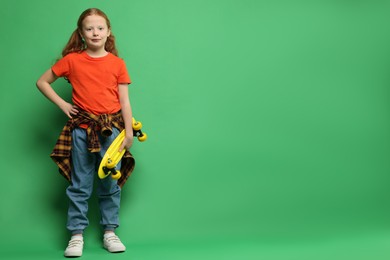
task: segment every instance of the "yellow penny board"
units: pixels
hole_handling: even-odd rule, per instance
[[[120,147],[123,142],[125,135],[125,130],[123,130],[114,140],[108,149],[103,157],[98,169],[98,175],[100,179],[106,178],[107,176],[111,174],[113,179],[120,179],[121,175],[120,171],[115,168],[120,161],[127,149],[123,149],[120,153],[119,150]],[[141,143],[147,139],[147,134],[141,131],[142,123],[132,118],[133,136],[138,138]]]
[[[115,167],[119,162],[124,154],[126,150],[127,149],[123,149],[120,153],[119,149],[124,139],[125,135],[125,130],[123,130],[114,140],[106,152],[99,166],[98,173],[99,178],[104,179],[102,178],[106,178],[110,173],[114,179],[119,179],[121,176],[120,171],[115,169]]]

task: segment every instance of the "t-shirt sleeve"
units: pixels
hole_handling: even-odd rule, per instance
[[[121,59],[121,64],[118,79],[118,84],[131,84],[131,80],[128,72],[126,66],[125,62],[122,60]]]
[[[68,56],[65,56],[56,62],[51,68],[54,74],[58,77],[68,77],[70,72],[70,64]]]

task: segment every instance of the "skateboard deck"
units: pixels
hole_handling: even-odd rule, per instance
[[[123,142],[125,135],[125,130],[122,130],[120,134],[116,137],[107,150],[105,154],[102,159],[98,169],[98,175],[100,179],[106,178],[110,173],[113,179],[119,179],[121,176],[120,170],[116,169],[116,165],[119,163],[123,156],[126,151],[126,149],[119,151],[120,146]],[[133,136],[136,137],[141,142],[146,141],[147,135],[141,131],[142,126],[141,122],[137,121],[133,117],[132,122],[133,132]]]

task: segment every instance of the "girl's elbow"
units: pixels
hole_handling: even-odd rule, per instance
[[[36,81],[36,86],[40,91],[42,87],[42,82],[40,79]]]
[[[38,79],[36,83],[36,87],[41,91],[45,88],[45,85],[49,82],[46,82],[46,81],[42,79]]]
[[[35,85],[36,85],[37,88],[40,89],[40,80],[37,80]]]

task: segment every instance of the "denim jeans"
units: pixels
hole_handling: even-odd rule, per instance
[[[119,226],[119,215],[121,190],[116,181],[109,176],[103,179],[97,177],[97,169],[104,154],[112,142],[119,133],[119,129],[113,128],[112,135],[108,137],[101,136],[99,132],[99,138],[101,146],[101,151],[97,153],[89,153],[87,146],[88,145],[86,130],[79,128],[75,128],[72,133],[72,167],[71,178],[72,182],[66,191],[69,201],[67,228],[72,234],[81,234],[88,225],[89,221],[87,217],[88,209],[88,200],[91,196],[93,191],[93,186],[95,178],[97,178],[97,192],[98,199],[101,217],[100,223],[105,231],[114,230]],[[117,166],[118,170],[120,167],[120,162]]]

